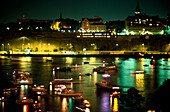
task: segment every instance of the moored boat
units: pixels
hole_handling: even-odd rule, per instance
[[[100,89],[108,91],[120,91],[120,87],[118,86],[114,86],[110,84],[105,80],[101,80],[103,81],[96,83],[97,88]]]

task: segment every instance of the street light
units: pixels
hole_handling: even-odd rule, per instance
[[[2,44],[2,51],[4,51],[4,44]]]
[[[11,44],[7,43],[8,47],[8,51],[9,51],[10,45]]]
[[[142,44],[143,48],[143,51],[145,51],[144,48],[144,43]]]
[[[22,37],[21,37],[23,41],[22,44],[26,43],[25,42],[25,38],[28,38],[24,36]]]

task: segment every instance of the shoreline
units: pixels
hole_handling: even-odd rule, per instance
[[[153,55],[153,58],[170,58],[170,54],[145,54],[141,55],[137,54],[0,54],[0,56],[24,56],[39,57],[118,57],[133,58],[151,58]]]

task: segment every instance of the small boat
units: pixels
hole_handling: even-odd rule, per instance
[[[0,97],[0,102],[4,102],[8,100],[3,97],[1,99]]]
[[[96,83],[97,88],[100,89],[108,91],[120,91],[120,87],[118,86],[114,86],[110,84],[105,80],[101,80],[103,81]]]
[[[170,68],[164,68],[164,70],[170,70]]]
[[[71,97],[80,96],[84,93],[82,92],[77,92],[70,90],[72,91],[68,90],[70,91],[60,92],[62,93],[58,93],[55,95],[66,97]]]
[[[61,92],[65,90],[66,88],[66,86],[61,84],[56,85],[54,87],[54,91],[59,92]]]
[[[53,59],[46,59],[46,61],[53,61]]]
[[[43,86],[45,85],[37,86],[35,84],[33,88],[32,86],[32,91],[39,92],[46,92],[48,90]]]
[[[7,73],[8,76],[10,80],[10,82],[14,84],[15,85],[29,85],[33,84],[32,78],[30,74],[31,73],[20,71],[14,71],[10,73]]]
[[[134,71],[136,72],[132,72],[132,74],[143,74],[147,72],[145,71]]]
[[[155,59],[151,59],[150,62],[151,65],[155,65],[156,61],[155,63]]]
[[[150,65],[147,64],[142,65],[145,66],[145,67]]]
[[[120,95],[120,92],[114,91],[116,92],[114,92],[109,96],[111,97],[115,97]]]
[[[93,74],[89,73],[84,74],[87,76],[91,76]]]
[[[53,68],[53,70],[62,72],[71,71],[71,68],[69,67],[56,67],[58,68]]]
[[[113,70],[117,70],[116,66],[108,66],[104,67],[100,66],[98,67],[94,67],[93,71],[95,71],[99,73],[105,73],[105,71]]]
[[[89,62],[82,62],[82,64],[89,64]]]
[[[26,104],[33,104],[35,102],[33,101],[35,100],[31,99],[24,97],[24,98],[20,100],[16,100],[16,103],[19,104],[25,105]]]
[[[33,108],[36,109],[40,109],[41,107],[41,103],[38,103],[36,100],[34,104],[33,103]]]

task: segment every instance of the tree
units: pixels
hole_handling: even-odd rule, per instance
[[[122,106],[123,104],[123,107],[128,107],[128,110],[124,110],[122,111],[127,111],[130,110],[128,111],[133,111],[133,112],[137,111],[138,112],[141,107],[141,103],[145,102],[144,101],[144,97],[141,96],[143,95],[140,95],[138,90],[133,87],[131,88],[127,91],[127,94],[121,94],[120,97],[120,102]],[[122,109],[121,107],[120,112]]]
[[[154,106],[155,109],[158,110],[162,110],[164,112],[170,112],[169,104],[170,98],[169,94],[170,96],[170,79],[166,79],[168,80],[164,81],[162,85],[155,91],[153,100]]]

